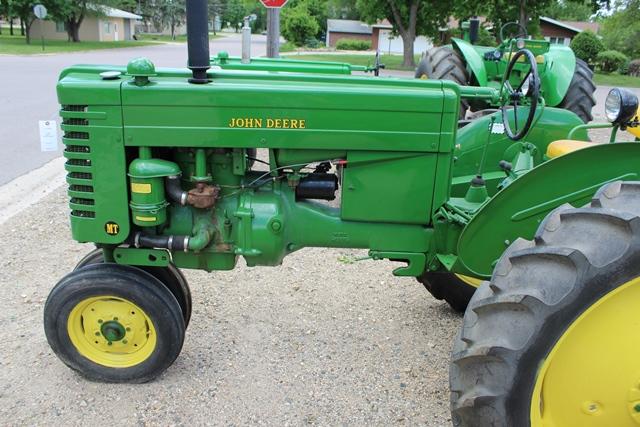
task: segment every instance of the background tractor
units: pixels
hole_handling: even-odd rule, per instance
[[[532,40],[528,38],[526,29],[516,22],[506,23],[499,31],[500,43],[497,47],[479,46],[473,44],[478,39],[479,21],[475,18],[468,23],[469,32],[465,32],[465,39],[453,38],[450,45],[435,47],[425,53],[415,72],[416,78],[441,79],[450,80],[462,85],[499,88],[511,57],[516,50],[525,48],[534,53],[541,84],[541,92],[545,99],[546,105],[570,110],[587,123],[593,119],[591,111],[595,103],[594,94],[596,87],[592,80],[593,74],[585,62],[578,58],[568,46],[553,44],[545,40]],[[467,111],[476,112],[489,108],[495,107],[483,100],[463,100],[460,112],[461,118],[465,118]],[[514,78],[520,78],[529,72],[529,65],[523,62],[515,65]]]
[[[63,363],[88,378],[108,382],[146,382],[168,369],[179,355],[190,319],[191,295],[181,269],[232,270],[241,256],[249,267],[279,265],[288,254],[308,247],[367,248],[371,259],[396,261],[395,276],[420,277],[429,271],[493,280],[478,288],[465,315],[465,326],[456,342],[451,370],[452,416],[456,425],[629,425],[637,418],[639,331],[637,327],[640,236],[639,143],[595,144],[578,150],[572,142],[555,141],[557,135],[566,135],[582,121],[570,111],[544,106],[534,53],[522,48],[511,56],[501,88],[461,86],[451,81],[388,79],[309,73],[273,73],[261,71],[209,70],[207,3],[201,0],[187,1],[189,69],[156,69],[148,59],[135,58],[126,66],[78,65],[63,70],[57,88],[62,115],[72,238],[99,246],[53,287],[44,307],[44,329],[50,346]],[[607,113],[615,127],[636,126],[637,98],[619,89],[607,101]],[[499,110],[458,129],[461,99],[500,105]],[[526,77],[515,72],[522,60],[532,68]],[[260,148],[266,156],[252,157]]]

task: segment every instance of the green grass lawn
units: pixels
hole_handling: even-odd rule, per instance
[[[296,55],[287,55],[287,58],[294,59],[314,61],[341,62],[345,62],[354,65],[371,65],[375,63],[375,55],[331,54]],[[386,69],[412,71],[412,67],[408,68],[402,66],[403,57],[400,55],[381,55],[381,63],[385,64]],[[415,60],[417,64],[420,60],[420,56],[416,56]]]
[[[609,74],[597,73],[594,76],[594,82],[598,85],[612,86],[633,87],[640,87],[640,77],[635,77],[613,73]]]
[[[144,41],[129,41],[107,42],[83,42],[73,43],[65,41],[55,40],[45,40],[45,48],[44,53],[53,53],[68,52],[92,50],[143,46],[148,45],[155,44],[158,42]],[[27,45],[23,36],[10,36],[3,33],[0,37],[0,54],[15,54],[20,55],[39,54],[43,53],[41,45],[41,40],[37,38],[31,40],[31,44]]]

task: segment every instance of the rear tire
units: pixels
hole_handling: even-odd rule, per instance
[[[131,268],[138,268],[151,274],[155,277],[165,286],[170,290],[180,305],[185,323],[185,327],[189,325],[192,311],[192,299],[187,280],[178,268],[174,264],[170,263],[167,267],[137,266]],[[77,270],[89,265],[104,263],[104,259],[103,250],[98,248],[94,250],[81,259],[73,270]]]
[[[426,272],[416,278],[437,300],[445,300],[455,312],[464,313],[469,302],[480,283],[478,279],[447,272]]]
[[[494,426],[565,425],[632,426],[640,417],[640,378],[636,367],[640,352],[637,318],[640,307],[640,182],[614,182],[600,189],[588,207],[576,209],[567,204],[551,212],[541,224],[533,241],[517,240],[505,252],[495,268],[491,282],[485,282],[474,295],[465,314],[462,328],[454,344],[450,374],[452,420],[455,426]]]
[[[586,123],[593,120],[592,110],[596,103],[594,95],[596,87],[593,81],[593,72],[583,60],[576,58],[576,68],[571,82],[564,99],[557,107],[569,110],[576,114]]]
[[[449,47],[443,46],[433,48],[428,51],[420,62],[415,73],[415,78],[420,79],[445,80],[449,80],[454,82],[461,86],[465,86],[469,85],[469,75],[466,69],[465,62],[456,51]],[[469,107],[468,101],[462,98],[460,110],[460,118],[464,118]]]

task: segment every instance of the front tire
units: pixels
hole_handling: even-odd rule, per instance
[[[53,351],[67,366],[92,380],[104,382],[117,382],[140,383],[149,381],[158,376],[172,364],[181,351],[185,334],[185,326],[180,306],[171,292],[150,274],[132,267],[114,264],[95,264],[73,271],[62,279],[49,294],[44,309],[44,325],[46,337]]]
[[[518,240],[509,247],[496,266],[491,282],[484,283],[472,298],[464,318],[463,326],[454,344],[450,376],[452,420],[455,426],[535,426],[546,425],[569,426],[633,426],[640,422],[640,353],[638,319],[640,311],[640,182],[614,182],[600,189],[588,207],[578,209],[565,205],[550,213],[540,226],[533,241]]]
[[[189,286],[186,279],[179,269],[172,262],[166,267],[142,266],[136,267],[149,273],[155,277],[165,286],[169,289],[178,301],[182,310],[185,326],[189,326],[192,310],[192,298]],[[79,261],[74,270],[80,269],[88,265],[100,264],[105,262],[103,250],[98,248],[89,253]]]

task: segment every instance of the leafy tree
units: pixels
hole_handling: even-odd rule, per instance
[[[231,25],[235,30],[237,32],[239,28],[239,25],[247,14],[243,2],[240,0],[229,0],[226,7],[225,12],[223,16],[223,21]]]
[[[312,16],[307,8],[305,4],[300,4],[295,7],[282,10],[282,35],[289,41],[293,43],[297,46],[303,46],[309,39],[314,38],[319,31],[320,27],[316,19]]]
[[[459,18],[465,19],[475,15],[486,16],[489,21],[493,23],[497,37],[501,27],[508,22],[518,22],[526,28],[530,34],[539,34],[539,25],[538,18],[542,15],[544,10],[555,0],[519,0],[515,1],[511,0],[463,0],[453,3],[453,15]]]
[[[637,41],[640,40],[640,0],[623,0],[615,3],[614,8],[615,12],[604,20],[601,32],[605,46],[609,49],[618,50],[633,58],[640,57],[640,46]]]
[[[403,39],[403,67],[415,67],[414,52],[414,42],[418,34],[430,36],[435,38],[439,33],[439,28],[445,25],[451,13],[451,6],[448,2],[435,0],[356,0],[356,7],[360,12],[363,19],[370,23],[386,18],[393,26],[394,30]]]
[[[604,49],[604,45],[600,40],[593,32],[587,30],[580,33],[572,39],[570,46],[577,57],[592,65],[594,64],[598,54]]]
[[[360,20],[360,15],[352,0],[326,0],[326,8],[327,18],[336,19]]]
[[[185,0],[169,0],[164,2],[160,5],[159,12],[163,28],[170,27],[171,37],[175,41],[175,28],[184,22],[186,17],[186,5]]]
[[[577,1],[557,0],[551,2],[542,12],[543,16],[558,20],[583,21],[587,21],[594,13],[592,2],[587,0]]]
[[[11,0],[11,7],[13,11],[14,15],[19,17],[23,23],[25,28],[25,39],[27,44],[30,44],[30,30],[33,23],[36,18],[33,12],[33,7],[40,2],[36,1],[30,0]]]

